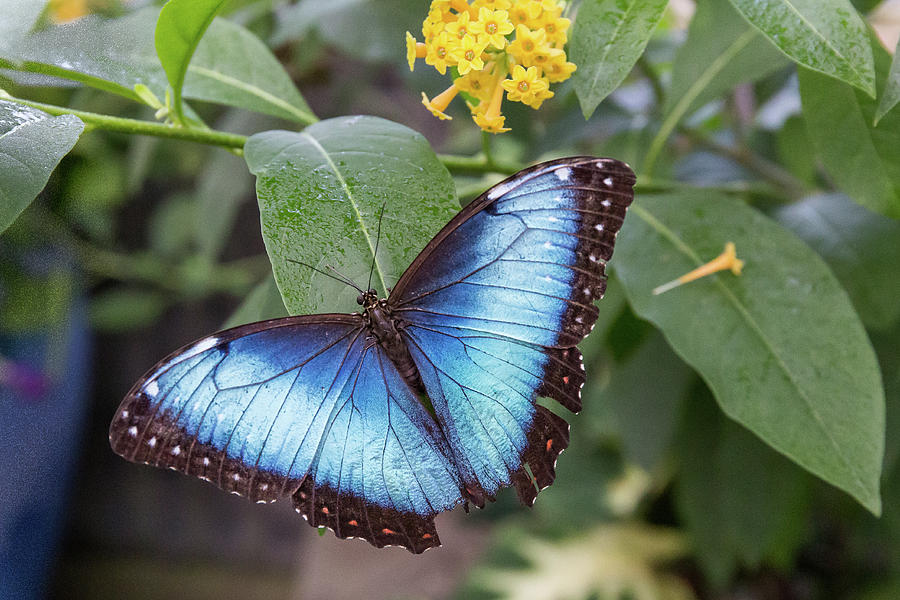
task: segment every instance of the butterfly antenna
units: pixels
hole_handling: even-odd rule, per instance
[[[306,263],[288,258],[286,261],[306,267],[314,271],[336,280],[352,287],[363,294],[363,290],[350,279],[340,273],[332,266],[328,265],[327,268],[334,272],[334,274],[324,271]]]
[[[373,261],[368,280],[367,285],[367,290],[371,288],[371,283],[373,274],[377,259],[377,253],[380,241],[381,224],[384,214],[386,204],[385,202],[382,206],[378,222],[378,226],[377,230],[375,250],[373,256]]]

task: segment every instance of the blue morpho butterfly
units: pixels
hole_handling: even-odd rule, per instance
[[[123,400],[109,428],[113,451],[131,461],[175,469],[257,502],[271,502],[290,495],[297,511],[313,526],[328,526],[340,538],[360,537],[379,547],[398,544],[417,554],[439,544],[433,517],[461,503],[483,507],[503,486],[514,486],[523,504],[532,505],[539,490],[553,483],[557,457],[568,445],[568,422],[537,403],[537,397],[552,397],[572,412],[580,411],[584,370],[577,344],[590,332],[599,312],[592,302],[605,292],[605,266],[633,194],[634,174],[626,164],[612,159],[576,157],[547,162],[522,171],[491,188],[452,219],[414,260],[385,300],[371,289],[360,294],[361,313],[293,316],[239,326],[192,343],[161,361],[139,380]]]

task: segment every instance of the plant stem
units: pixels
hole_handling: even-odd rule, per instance
[[[438,158],[449,170],[458,172],[481,173],[495,173],[512,174],[522,169],[524,166],[514,163],[499,162],[490,160],[483,154],[479,154],[471,157],[457,155],[439,154]]]
[[[116,117],[21,99],[0,91],[0,99],[6,100],[34,108],[55,116],[69,114],[79,117],[90,128],[140,135],[144,135],[167,138],[219,146],[229,149],[241,150],[247,140],[246,136],[207,129],[188,128],[141,120]]]
[[[637,65],[647,78],[649,81],[655,97],[657,106],[661,107],[664,103],[665,94],[663,86],[652,64],[646,59],[646,55],[642,54],[637,61]]]
[[[754,153],[747,148],[725,145],[696,131],[681,127],[681,132],[694,142],[731,159],[759,175],[764,179],[783,189],[789,197],[794,198],[802,196],[806,191],[807,185],[776,164]]]

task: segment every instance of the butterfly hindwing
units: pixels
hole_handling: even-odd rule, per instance
[[[588,334],[598,315],[593,302],[605,292],[605,262],[611,257],[614,241],[633,196],[634,174],[620,161],[584,157],[544,163],[500,183],[469,205],[435,237],[401,278],[388,300],[395,314],[404,324],[404,334],[468,488],[493,495],[500,486],[514,484],[523,502],[533,503],[536,490],[552,483],[556,458],[568,442],[568,427],[564,420],[536,404],[536,396],[552,397],[571,410],[580,410],[580,388],[584,381],[581,355],[575,346]]]
[[[327,525],[341,537],[361,537],[378,546],[396,543],[418,551],[439,544],[432,517],[461,501],[459,479],[439,436],[428,430],[430,417],[371,338],[367,336],[360,315],[321,315],[285,318],[235,328],[201,340],[163,360],[143,378],[124,399],[110,427],[112,449],[129,460],[167,467],[210,481],[222,489],[263,503],[292,495],[295,506],[312,525]]]

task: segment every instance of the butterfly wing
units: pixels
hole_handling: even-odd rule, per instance
[[[633,196],[634,174],[628,166],[616,160],[584,157],[548,162],[519,173],[496,186],[469,205],[441,231],[400,278],[388,302],[401,327],[471,499],[493,495],[500,487],[513,484],[525,504],[532,504],[539,489],[553,482],[556,458],[568,443],[568,423],[535,402],[538,396],[551,397],[576,413],[581,408],[580,389],[584,381],[581,354],[575,346],[590,332],[599,312],[592,302],[605,293],[605,263],[612,255],[615,238]]]
[[[291,495],[296,509],[313,525],[327,525],[341,537],[363,537],[378,547],[394,543],[418,552],[439,543],[432,518],[436,513],[450,508],[461,500],[459,478],[441,441],[428,430],[434,423],[372,338],[368,340],[361,315],[316,315],[285,318],[243,326],[201,340],[163,360],[139,381],[123,401],[109,429],[112,448],[128,460],[166,467],[210,481],[224,490],[264,503]]]

